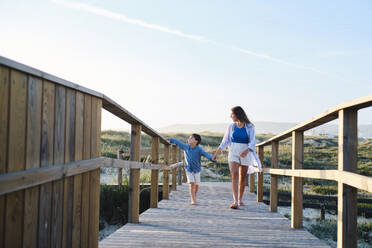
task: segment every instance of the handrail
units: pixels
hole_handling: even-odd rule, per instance
[[[15,69],[43,79],[52,81],[57,84],[61,85],[89,94],[98,98],[102,99],[103,107],[105,109],[116,116],[132,124],[139,124],[142,126],[142,130],[147,134],[153,137],[159,137],[162,144],[171,145],[164,137],[149,126],[130,112],[105,95],[96,91],[87,88],[72,82],[63,79],[42,71],[7,58],[0,55],[0,65],[1,65]]]
[[[269,173],[271,178],[270,183],[270,211],[276,212],[278,203],[278,175],[292,177],[291,208],[291,228],[302,228],[303,204],[303,178],[314,178],[326,180],[332,180],[338,182],[338,208],[337,237],[338,247],[357,247],[357,188],[372,193],[372,177],[365,176],[357,174],[357,159],[358,139],[357,130],[358,110],[364,108],[372,106],[372,95],[368,95],[339,105],[317,116],[312,119],[256,145],[261,162],[263,163],[264,159],[264,147],[270,144],[272,149],[271,156],[271,168],[264,168],[262,173],[258,173],[257,188],[257,201],[263,202],[263,173]],[[304,157],[304,131],[308,130],[336,119],[339,118],[338,153],[338,170],[309,170],[303,169]],[[292,169],[279,169],[279,141],[289,138],[292,137]],[[249,185],[254,186],[254,182]]]
[[[256,145],[258,147],[262,146],[266,146],[270,144],[274,141],[280,141],[285,139],[291,137],[293,131],[306,131],[334,120],[338,118],[338,112],[342,109],[352,109],[357,110],[368,107],[372,106],[372,94],[367,96],[356,99],[339,105],[305,122],[300,124],[269,139]]]
[[[168,171],[183,165],[183,161],[169,165],[147,163],[109,158],[104,157],[100,157],[86,160],[82,160],[60,164],[52,165],[44,167],[36,168],[4,174],[0,174],[0,195],[5,194],[32,187],[57,180],[76,175],[92,171],[102,167],[119,168],[146,169],[155,170],[166,170]]]

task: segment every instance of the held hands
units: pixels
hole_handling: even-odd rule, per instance
[[[214,161],[214,163],[217,159],[217,153],[215,153],[212,157],[212,161]]]

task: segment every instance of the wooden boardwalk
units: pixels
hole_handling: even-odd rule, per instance
[[[105,248],[114,247],[303,247],[330,247],[303,229],[290,229],[290,220],[277,213],[271,213],[267,205],[256,202],[256,195],[246,192],[244,201],[247,205],[238,210],[232,210],[228,208],[232,198],[231,189],[231,183],[201,183],[198,195],[199,204],[195,206],[189,205],[188,185],[178,186],[177,191],[171,191],[170,200],[159,201],[159,208],[152,208],[141,214],[139,224],[127,224],[99,243],[99,247]]]

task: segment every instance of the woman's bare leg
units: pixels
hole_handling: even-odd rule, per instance
[[[238,200],[239,202],[242,201],[246,184],[247,174],[248,166],[239,166],[239,177],[240,181],[239,186],[239,191]]]
[[[231,175],[232,179],[232,189],[233,193],[234,203],[237,203],[238,199],[238,192],[239,174],[239,163],[234,162],[230,162],[229,165]]]

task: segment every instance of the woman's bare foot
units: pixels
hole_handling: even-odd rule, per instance
[[[191,202],[190,205],[196,205],[196,202]]]
[[[245,205],[242,201],[238,201],[238,206],[245,206]]]
[[[239,207],[237,203],[232,203],[230,206],[231,209],[239,209]]]

